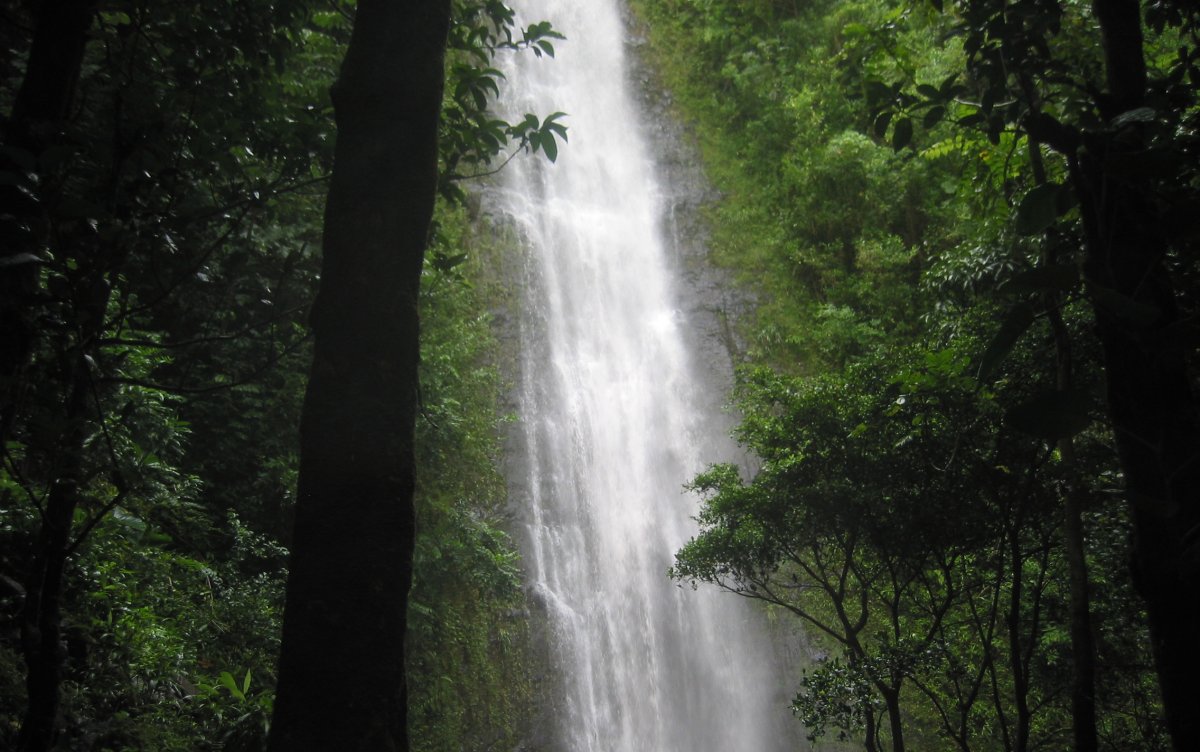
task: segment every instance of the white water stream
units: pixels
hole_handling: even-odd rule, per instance
[[[556,43],[556,60],[514,54],[505,99],[510,113],[566,111],[570,138],[553,166],[540,156],[519,158],[505,168],[503,184],[489,196],[495,210],[511,217],[530,250],[522,294],[517,440],[524,477],[510,479],[527,529],[525,560],[535,599],[548,617],[556,686],[560,688],[551,750],[566,752],[769,752],[795,748],[781,681],[756,616],[737,597],[706,588],[680,588],[665,577],[674,552],[694,533],[698,500],[682,488],[707,463],[721,460],[723,422],[708,414],[716,400],[703,384],[713,382],[687,348],[689,320],[680,311],[678,272],[665,248],[660,225],[667,210],[644,125],[628,88],[624,28],[616,0],[527,0],[513,3],[525,23],[548,18],[568,40]]]

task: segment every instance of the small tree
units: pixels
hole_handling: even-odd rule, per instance
[[[971,749],[982,723],[992,728],[1008,750],[1029,750],[1033,717],[1031,662],[1037,655],[1057,533],[1055,495],[1044,477],[1048,452],[1035,443],[998,430],[1001,411],[995,399],[976,390],[961,358],[940,350],[904,364],[879,359],[850,367],[843,378],[789,379],[758,370],[742,385],[742,441],[761,458],[761,466],[748,482],[731,465],[713,468],[696,480],[696,487],[709,494],[699,516],[702,532],[677,553],[674,578],[713,583],[732,592],[782,607],[831,640],[837,654],[825,657],[805,678],[793,707],[815,737],[831,726],[862,734],[868,750],[904,751],[910,732],[936,731],[964,750]],[[914,719],[907,702],[931,705],[936,726],[911,729]]]

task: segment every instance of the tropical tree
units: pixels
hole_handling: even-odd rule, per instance
[[[1146,602],[1169,728],[1179,750],[1200,745],[1200,732],[1186,700],[1190,678],[1200,667],[1200,651],[1190,637],[1200,626],[1200,582],[1192,566],[1195,530],[1200,530],[1196,449],[1200,444],[1200,419],[1195,400],[1195,349],[1176,336],[1194,330],[1195,226],[1191,208],[1197,199],[1194,164],[1196,112],[1197,9],[1190,3],[1098,0],[1089,6],[1055,1],[1007,3],[982,0],[943,5],[952,30],[963,37],[964,75],[905,91],[903,85],[880,86],[883,123],[892,120],[893,140],[900,147],[912,136],[908,112],[925,109],[928,124],[954,113],[959,126],[982,129],[994,145],[1009,133],[1026,151],[1032,167],[1014,218],[1018,233],[1047,235],[1036,288],[1052,318],[1061,298],[1082,295],[1090,303],[1101,348],[1107,410],[1121,462],[1125,491],[1134,522],[1133,555],[1135,580]],[[1030,319],[1014,308],[1002,336],[1009,344]],[[1079,719],[1089,716],[1087,679],[1076,689]],[[1076,736],[1079,749],[1096,748],[1085,719]],[[1059,385],[1060,399],[1070,400],[1069,376]],[[1081,428],[1078,420],[1060,439]],[[1060,341],[1060,359],[1066,356],[1065,341]]]

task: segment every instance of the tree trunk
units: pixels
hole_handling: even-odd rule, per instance
[[[61,455],[54,469],[56,476],[49,492],[25,585],[26,596],[21,619],[22,648],[26,666],[27,707],[22,722],[18,747],[24,752],[45,752],[53,747],[57,731],[61,684],[65,655],[61,626],[61,611],[64,573],[71,543],[71,533],[75,511],[79,504],[84,446],[88,424],[88,404],[91,388],[89,365],[81,345],[65,353],[71,378],[64,417],[68,427],[61,437]]]
[[[1133,562],[1135,584],[1147,604],[1152,642],[1169,728],[1177,750],[1200,750],[1200,732],[1193,699],[1195,677],[1200,675],[1200,558],[1197,537],[1200,532],[1199,463],[1200,429],[1183,353],[1163,342],[1165,331],[1179,320],[1172,288],[1161,260],[1166,247],[1158,243],[1139,212],[1140,196],[1104,176],[1103,154],[1085,154],[1080,172],[1095,204],[1096,230],[1088,247],[1087,275],[1094,292],[1107,290],[1157,313],[1152,324],[1140,324],[1102,298],[1093,299],[1098,333],[1103,346],[1109,412],[1134,521]]]
[[[1200,462],[1200,425],[1185,352],[1169,335],[1180,319],[1173,284],[1164,262],[1170,248],[1144,186],[1109,169],[1115,159],[1139,159],[1146,145],[1136,124],[1113,136],[1104,134],[1088,138],[1073,177],[1081,198],[1087,240],[1085,274],[1091,293],[1105,362],[1107,401],[1134,522],[1133,561],[1135,582],[1147,605],[1151,637],[1169,730],[1177,750],[1200,750],[1200,725],[1194,707],[1194,681],[1200,674]],[[1094,6],[1104,37],[1110,117],[1144,106],[1146,81],[1139,4],[1134,0],[1095,0]]]
[[[1068,483],[1063,495],[1064,517],[1063,531],[1064,551],[1068,570],[1072,667],[1071,692],[1072,724],[1074,752],[1096,752],[1098,748],[1095,684],[1096,651],[1092,635],[1090,600],[1083,517],[1084,502],[1073,438],[1069,436],[1057,441],[1060,457],[1068,476]],[[1073,387],[1073,361],[1070,335],[1062,316],[1060,295],[1056,292],[1046,292],[1044,298],[1046,315],[1051,328],[1056,354],[1056,391],[1067,394]],[[1047,179],[1041,156],[1041,146],[1036,137],[1030,136],[1030,152],[1033,171],[1038,185],[1046,185]],[[1027,75],[1022,80],[1022,87],[1031,103],[1035,101],[1035,87]],[[1049,242],[1041,263],[1047,267],[1059,262]]]
[[[865,715],[864,749],[868,752],[878,752],[880,748],[878,740],[876,716],[874,710],[868,706]]]
[[[339,133],[325,223],[321,289],[313,310],[314,358],[302,416],[300,476],[275,713],[268,748],[274,752],[407,750],[404,644],[415,532],[413,435],[417,392],[418,338],[417,294],[437,182],[437,128],[442,96],[444,47],[449,23],[449,0],[360,0],[353,34],[333,96]]]
[[[61,450],[25,576],[25,596],[21,617],[21,643],[26,666],[27,703],[18,740],[18,749],[39,752],[52,748],[57,727],[64,656],[61,635],[61,599],[73,517],[79,498],[79,486],[91,383],[84,351],[103,316],[107,295],[83,312],[91,317],[74,344],[64,344],[64,429],[60,443]],[[35,28],[24,76],[2,135],[8,151],[0,157],[0,169],[21,175],[37,169],[36,159],[50,146],[60,141],[77,85],[95,6],[94,0],[43,0],[34,11]],[[41,216],[46,196],[35,202],[13,185],[0,186],[0,447],[7,443],[14,428],[27,378],[25,371],[36,340],[36,306],[39,300],[37,251],[45,233]]]
[[[87,36],[95,10],[95,0],[42,0],[35,13],[35,31],[23,79],[3,133],[3,144],[15,151],[0,155],[0,169],[22,175],[30,170],[16,154],[23,154],[26,160],[36,159],[47,147],[58,141],[78,82]],[[19,406],[25,371],[35,340],[34,306],[37,296],[38,217],[43,207],[26,196],[15,185],[0,186],[0,448],[8,441]]]
[[[900,693],[897,680],[893,679],[893,686],[881,690],[885,703],[888,716],[892,752],[904,752],[905,748],[903,733],[903,723],[900,702]]]

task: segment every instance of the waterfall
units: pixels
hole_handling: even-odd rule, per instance
[[[782,680],[772,673],[772,655],[757,615],[739,598],[707,588],[680,588],[665,576],[674,552],[694,534],[698,500],[682,488],[706,463],[730,459],[717,455],[725,429],[711,407],[720,402],[704,384],[714,381],[689,348],[691,318],[683,313],[678,264],[661,236],[662,217],[670,211],[657,180],[646,120],[631,96],[625,54],[625,30],[617,0],[527,0],[514,4],[525,23],[546,19],[567,36],[553,60],[515,54],[507,74],[506,108],[511,113],[565,111],[570,132],[556,164],[529,156],[512,162],[489,197],[491,209],[512,218],[529,250],[522,295],[516,438],[522,476],[510,480],[526,531],[524,559],[535,601],[547,617],[558,697],[554,750],[569,752],[767,752],[796,748]]]

